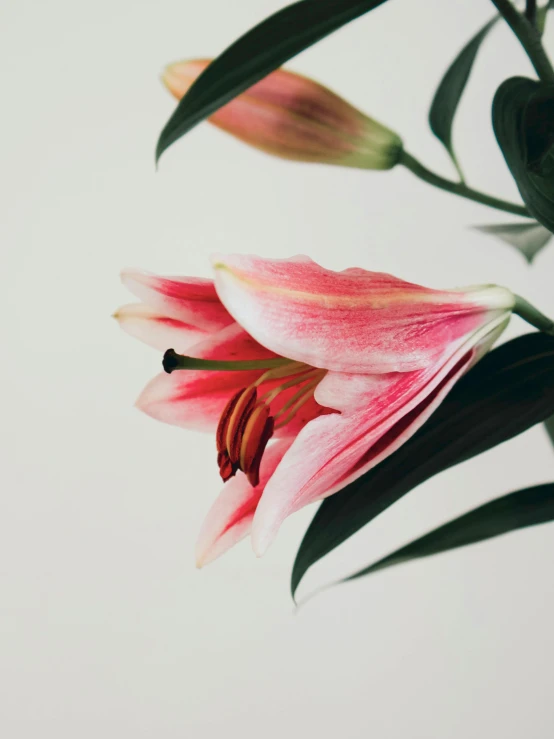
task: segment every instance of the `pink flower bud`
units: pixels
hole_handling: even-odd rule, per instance
[[[401,139],[393,132],[376,121],[366,116],[327,88],[305,77],[280,69],[269,75],[213,114],[208,121],[244,142],[267,153],[290,160],[325,163],[367,169],[390,169],[397,163],[402,146]],[[177,99],[182,98],[197,78],[211,62],[208,58],[174,63],[165,68],[162,81]]]

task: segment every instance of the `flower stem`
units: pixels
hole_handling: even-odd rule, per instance
[[[526,52],[538,76],[543,82],[554,83],[554,70],[548,57],[542,45],[541,37],[535,25],[529,17],[519,12],[514,6],[510,0],[491,0],[508,24]],[[533,13],[533,3],[527,3],[527,11]]]
[[[457,182],[446,179],[428,169],[406,151],[402,151],[399,163],[404,165],[415,175],[427,183],[446,191],[462,197],[505,212],[526,217],[531,217],[525,206],[514,204],[486,194],[468,187],[464,182]]]
[[[232,371],[243,371],[274,368],[290,364],[290,360],[283,358],[268,359],[260,360],[230,361],[208,360],[177,354],[172,348],[165,352],[163,359],[163,367],[166,373],[170,373],[176,370],[209,370]]]
[[[515,304],[513,312],[518,315],[541,332],[554,336],[554,322],[539,311],[526,300],[518,295],[515,295]]]
[[[537,4],[536,0],[526,0],[525,16],[529,22],[533,27],[536,27],[537,15]]]

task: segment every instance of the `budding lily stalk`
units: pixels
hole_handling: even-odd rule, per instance
[[[363,113],[332,91],[310,79],[287,70],[279,68],[217,110],[207,121],[254,148],[280,158],[310,163],[320,163],[371,170],[387,170],[401,164],[426,183],[450,193],[511,214],[530,217],[527,207],[497,198],[470,187],[463,181],[452,181],[430,170],[405,150],[398,134]],[[162,75],[163,83],[177,100],[182,99],[197,79],[211,63],[211,59],[194,59],[174,63],[167,66]]]
[[[214,113],[208,120],[214,125],[253,147],[280,158],[306,162],[333,164],[341,166],[379,170],[390,169],[398,162],[402,146],[400,137],[382,124],[364,114],[327,88],[307,78],[279,68]],[[211,59],[196,59],[171,64],[164,71],[162,78],[164,83],[175,98],[181,99],[198,77],[210,63]]]

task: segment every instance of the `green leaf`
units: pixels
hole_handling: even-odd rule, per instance
[[[519,251],[530,264],[538,253],[545,247],[552,237],[552,233],[537,222],[525,222],[525,223],[489,225],[474,226],[474,229],[486,234],[489,234],[496,237],[500,240],[511,245]]]
[[[367,473],[322,503],[310,525],[300,546],[292,572],[291,587],[293,596],[302,578],[312,565],[342,543],[408,492],[432,476],[452,466],[469,459],[513,437],[554,414],[554,337],[539,333],[532,333],[507,342],[487,355],[459,381],[436,411],[415,435],[393,454]]]
[[[182,99],[159,137],[156,153],[156,160],[173,143],[204,119],[294,56],[344,25],[382,4],[387,0],[302,0],[284,8],[260,23],[241,37],[216,58],[194,83]]]
[[[452,131],[453,121],[461,98],[469,78],[473,65],[482,42],[500,17],[496,16],[485,25],[467,44],[459,53],[447,70],[440,83],[433,99],[429,113],[429,124],[432,131],[443,144],[449,153],[463,182],[463,175],[454,152],[452,141]]]
[[[549,230],[554,232],[554,85],[519,77],[514,77],[507,80],[499,87],[493,101],[493,125],[497,140],[523,199],[533,217]]]
[[[554,482],[525,489],[503,496],[481,506],[449,522],[341,581],[346,582],[410,560],[426,557],[479,542],[527,527],[547,523],[554,520]]]
[[[545,426],[548,434],[553,444],[554,444],[554,415],[548,418],[545,422]]]

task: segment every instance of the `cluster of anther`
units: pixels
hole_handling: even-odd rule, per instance
[[[266,370],[253,384],[238,391],[229,401],[222,412],[216,434],[218,467],[223,480],[227,481],[240,470],[245,473],[250,484],[255,488],[259,483],[260,466],[265,449],[275,430],[287,425],[295,416],[302,406],[312,398],[316,387],[327,371],[281,357],[258,360],[234,361],[201,359],[178,354],[171,348],[164,353],[163,368],[168,374],[178,370],[190,370],[239,371]],[[271,404],[281,393],[295,387],[299,387],[273,416],[270,410]],[[284,381],[258,397],[258,386],[280,379]]]
[[[312,398],[315,388],[326,371],[298,362],[286,361],[283,365],[268,370],[253,384],[237,392],[229,401],[222,413],[216,433],[217,459],[221,477],[225,482],[232,477],[240,470],[245,473],[251,485],[255,487],[259,484],[259,469],[265,449],[275,430],[286,425],[292,420],[303,405]],[[270,405],[281,393],[295,387],[299,388],[272,416]],[[259,396],[258,389],[264,382],[272,382],[279,379],[284,382]]]
[[[225,482],[235,475],[238,470],[244,471],[252,487],[259,485],[259,470],[265,448],[274,431],[274,419],[270,414],[269,404],[257,398],[257,390],[254,385],[237,392],[227,404],[221,416],[216,434],[217,460],[221,477]]]

